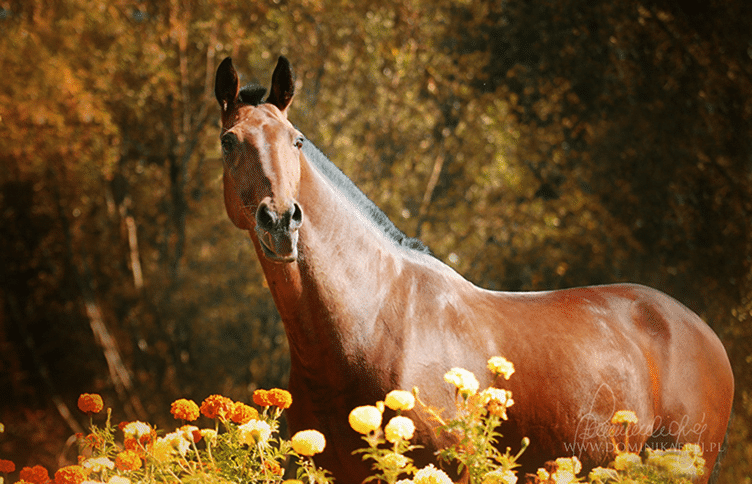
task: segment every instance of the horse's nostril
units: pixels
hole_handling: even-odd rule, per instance
[[[302,210],[300,206],[297,202],[294,202],[291,209],[290,224],[291,228],[295,228],[299,227],[302,223],[303,218],[303,214]]]
[[[267,204],[262,203],[259,207],[257,211],[256,217],[257,225],[265,230],[271,230],[274,226],[277,218],[273,212]]]

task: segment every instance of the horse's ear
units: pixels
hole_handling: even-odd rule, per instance
[[[220,64],[217,71],[215,83],[215,94],[224,115],[230,109],[237,99],[239,91],[239,81],[237,73],[233,65],[230,57],[226,57]]]
[[[295,78],[290,63],[286,57],[280,56],[272,76],[272,83],[270,93],[266,102],[275,105],[281,111],[285,113],[293,98],[295,87]]]

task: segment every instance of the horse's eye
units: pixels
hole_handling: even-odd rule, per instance
[[[229,154],[234,148],[237,142],[237,137],[232,133],[227,133],[221,137],[221,146],[223,154]]]
[[[300,136],[295,139],[294,146],[299,149],[302,148],[305,138],[302,136]]]

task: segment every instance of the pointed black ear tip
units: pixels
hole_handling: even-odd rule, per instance
[[[233,65],[231,57],[226,57],[220,64],[217,70],[215,82],[215,95],[221,106],[225,109],[232,103],[237,96],[239,79]]]

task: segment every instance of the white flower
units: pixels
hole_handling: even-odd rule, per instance
[[[151,427],[147,424],[143,422],[139,421],[134,421],[129,423],[123,428],[123,432],[126,437],[133,437],[138,439],[142,436],[151,433]]]
[[[503,357],[499,356],[494,356],[488,360],[488,369],[494,373],[499,375],[503,375],[507,381],[515,371],[514,365],[509,361]]]
[[[365,435],[380,428],[382,419],[382,412],[375,406],[366,405],[354,408],[350,413],[348,419],[351,427],[357,432]]]
[[[433,464],[429,464],[429,465],[421,469],[416,472],[413,480],[414,484],[453,484],[449,476],[442,470],[435,468]]]
[[[453,368],[444,375],[444,380],[448,383],[454,385],[461,394],[466,397],[474,394],[478,391],[479,383],[473,373],[461,368]]]
[[[240,442],[250,446],[258,444],[264,445],[271,436],[271,428],[268,423],[260,420],[251,420],[245,424],[238,426],[238,434]]]
[[[396,443],[400,440],[409,440],[414,436],[415,426],[413,422],[410,418],[402,416],[395,416],[389,421],[385,427],[385,436],[387,440],[392,443]]]
[[[82,466],[85,468],[89,469],[93,472],[100,472],[106,469],[114,469],[114,462],[106,457],[98,457],[96,458],[91,458],[83,461]]]
[[[385,400],[385,405],[391,409],[397,411],[402,410],[407,411],[412,409],[415,404],[415,399],[411,392],[400,390],[394,390],[387,394]]]

